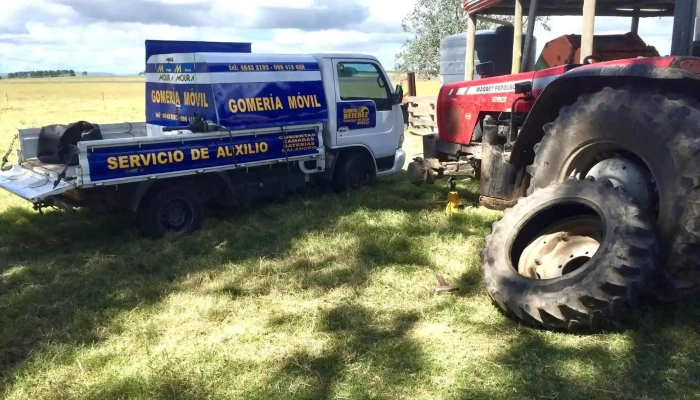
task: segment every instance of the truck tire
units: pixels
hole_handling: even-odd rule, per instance
[[[359,190],[370,182],[371,178],[371,171],[368,165],[365,157],[358,153],[352,153],[346,156],[341,156],[340,160],[340,164],[336,167],[334,177],[332,184],[334,191],[339,193],[349,190]]]
[[[502,311],[528,325],[552,330],[593,333],[619,322],[640,295],[646,292],[648,280],[657,268],[658,248],[651,218],[631,201],[622,190],[613,188],[609,181],[571,180],[564,183],[556,183],[520,200],[516,206],[506,211],[504,217],[493,225],[493,233],[486,238],[486,245],[481,254],[481,272],[487,292]]]
[[[139,211],[140,228],[142,236],[152,239],[160,239],[170,232],[179,235],[191,234],[201,227],[204,213],[203,204],[197,193],[183,186],[166,186],[159,189],[144,200],[143,204]]]
[[[651,181],[651,211],[656,216],[660,240],[664,277],[657,289],[657,296],[662,299],[672,300],[694,291],[700,286],[700,188],[700,158],[696,155],[700,147],[700,105],[696,99],[676,94],[660,94],[647,90],[606,88],[599,92],[581,96],[575,104],[563,108],[555,121],[545,126],[545,137],[535,148],[535,160],[529,171],[532,176],[532,190],[546,187],[553,181],[562,182],[570,177],[573,168],[580,168],[575,173],[578,179],[583,179],[591,165],[584,160],[599,150],[601,159],[614,153],[632,160],[646,170]]]

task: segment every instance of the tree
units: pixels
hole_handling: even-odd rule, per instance
[[[466,13],[463,8],[463,0],[417,0],[413,10],[409,15],[405,17],[402,23],[403,30],[413,36],[405,42],[400,51],[396,56],[396,69],[400,72],[415,72],[421,77],[433,77],[439,75],[440,69],[440,43],[443,38],[466,31]],[[496,25],[478,20],[477,30],[491,29]],[[548,23],[550,18],[538,18],[538,22],[548,30],[550,29]],[[491,16],[503,20],[514,21],[513,16]],[[528,23],[526,17],[524,23]]]
[[[82,76],[87,76],[88,74],[85,70],[83,73],[82,71]]]
[[[26,78],[30,77],[32,78],[51,77],[72,76],[76,76],[74,70],[38,70],[36,71],[28,71],[8,73],[7,79]],[[87,76],[87,71],[82,74]]]

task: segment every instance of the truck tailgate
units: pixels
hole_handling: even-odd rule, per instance
[[[71,182],[60,181],[58,185],[54,188],[55,177],[48,175],[41,174],[27,168],[15,164],[10,170],[0,172],[0,188],[4,189],[10,192],[34,203],[46,197],[63,193],[75,187]]]

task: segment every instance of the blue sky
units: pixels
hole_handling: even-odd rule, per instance
[[[387,69],[393,69],[396,54],[406,37],[401,28],[401,20],[413,5],[413,0],[259,0],[252,1],[226,0],[3,0],[0,22],[0,72],[7,72],[40,69],[70,69],[123,74],[134,74],[143,69],[143,42],[147,39],[234,41],[253,42],[253,52],[294,53],[327,52],[361,52],[377,56]],[[641,36],[665,55],[670,50],[671,20],[658,18],[641,21]],[[580,33],[580,18],[576,17],[554,18],[551,32],[537,31],[539,49],[546,41],[563,34]],[[628,32],[629,18],[598,18],[596,30],[598,34]]]

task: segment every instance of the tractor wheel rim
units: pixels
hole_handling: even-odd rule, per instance
[[[592,216],[578,216],[565,219],[548,227],[539,234],[535,238],[523,251],[518,264],[518,271],[521,275],[533,279],[555,279],[571,273],[584,266],[596,253],[600,247],[602,239],[602,224],[599,218]]]
[[[640,206],[654,214],[658,214],[659,200],[660,202],[657,181],[649,169],[646,161],[624,147],[610,141],[595,141],[585,145],[570,155],[560,173],[559,181],[573,178],[578,180],[582,180],[589,176],[597,179],[609,179],[616,187],[621,186]]]

